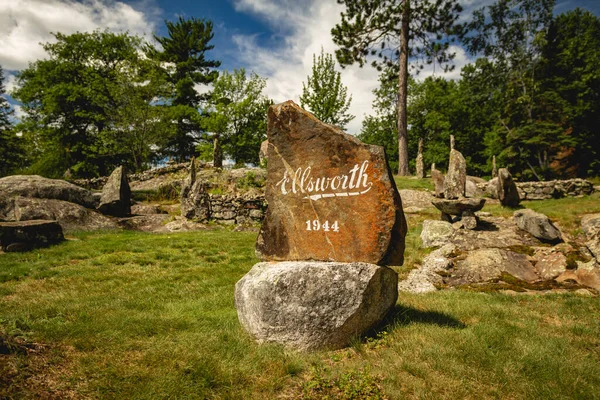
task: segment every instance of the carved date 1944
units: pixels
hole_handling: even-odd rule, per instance
[[[338,221],[334,221],[330,226],[330,221],[325,221],[322,225],[319,220],[315,219],[316,220],[307,220],[306,223],[306,230],[309,231],[318,231],[322,230],[326,232],[332,231],[333,232],[339,232],[339,226]]]

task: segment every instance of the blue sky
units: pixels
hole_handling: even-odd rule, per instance
[[[0,0],[0,63],[5,71],[7,89],[14,89],[16,82],[12,74],[45,55],[39,43],[53,40],[49,32],[69,33],[107,28],[115,32],[128,31],[151,39],[153,34],[166,35],[164,20],[176,20],[179,16],[204,18],[214,21],[214,48],[207,57],[222,61],[221,69],[245,68],[267,78],[266,94],[277,102],[290,99],[297,101],[312,65],[312,56],[322,48],[329,53],[335,50],[329,31],[339,20],[343,8],[333,0],[81,0]],[[350,66],[342,71],[342,79],[353,99],[350,111],[357,118],[348,125],[349,133],[358,133],[364,116],[371,113],[372,91],[377,85],[377,72],[369,67]],[[555,12],[559,13],[577,7],[585,8],[600,16],[600,0],[557,0]],[[446,77],[453,78],[459,76],[460,68],[472,60],[457,46],[456,69]],[[464,16],[468,16],[473,9],[492,3],[494,0],[460,0],[465,9]],[[426,70],[420,74],[421,79],[432,74],[433,70]]]

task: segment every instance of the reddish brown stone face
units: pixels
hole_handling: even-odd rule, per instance
[[[383,148],[364,144],[357,139],[329,125],[324,124],[292,102],[288,102],[269,107],[268,124],[268,172],[266,194],[268,208],[256,245],[257,253],[262,260],[311,260],[353,262],[359,261],[377,264],[402,265],[406,224],[399,195],[388,168]]]

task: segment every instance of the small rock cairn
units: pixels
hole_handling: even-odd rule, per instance
[[[352,338],[363,333],[380,322],[393,307],[397,299],[397,273],[384,265],[402,265],[406,224],[400,198],[385,159],[383,148],[366,144],[332,126],[323,123],[290,101],[268,108],[268,165],[266,191],[268,207],[256,244],[257,255],[262,259],[235,286],[235,303],[241,325],[260,342],[276,342],[294,350],[331,349],[346,346]]]
[[[448,172],[443,182],[443,199],[437,199],[432,201],[433,205],[441,211],[441,219],[450,223],[457,222],[465,229],[476,229],[478,221],[475,212],[481,210],[486,202],[484,198],[465,198],[466,186],[466,161],[460,152],[455,149],[454,144],[454,135],[450,136],[450,152]],[[452,215],[456,215],[456,219],[453,219]]]

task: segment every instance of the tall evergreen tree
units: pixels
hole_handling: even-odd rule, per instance
[[[456,0],[338,0],[338,3],[346,5],[346,11],[341,14],[341,22],[332,29],[333,40],[339,47],[335,55],[342,66],[357,62],[361,67],[367,62],[380,69],[385,66],[393,66],[398,72],[398,96],[397,115],[399,158],[398,175],[409,175],[407,119],[407,104],[408,66],[409,58],[413,57],[426,63],[439,63],[446,70],[452,67],[448,64],[454,57],[449,48],[452,34],[457,33],[457,20],[462,8]]]
[[[307,77],[307,83],[303,83],[303,90],[300,99],[301,106],[310,110],[320,121],[345,129],[346,125],[355,117],[347,113],[352,100],[352,95],[348,99],[347,92],[347,88],[341,83],[341,73],[335,70],[335,63],[331,54],[324,52],[322,48],[320,54],[317,58],[313,53],[313,63],[311,75]]]
[[[2,68],[0,65],[0,159],[3,161],[0,164],[0,176],[4,176],[10,174],[14,168],[18,166],[22,157],[22,149],[20,145],[20,138],[18,138],[12,128],[13,128],[10,118],[13,113],[13,111],[4,95],[5,95],[6,91],[4,84],[4,73]]]
[[[200,115],[198,110],[201,100],[206,99],[196,91],[195,84],[208,84],[214,82],[218,76],[218,72],[213,69],[220,66],[220,62],[207,59],[205,53],[215,47],[209,44],[213,37],[213,22],[202,19],[179,17],[177,22],[166,21],[168,37],[154,37],[161,46],[162,50],[150,49],[151,56],[165,63],[170,81],[175,89],[171,99],[172,120],[176,121],[176,125],[173,135],[167,145],[167,154],[180,161],[184,161],[194,155],[195,147],[201,134],[201,128]]]

